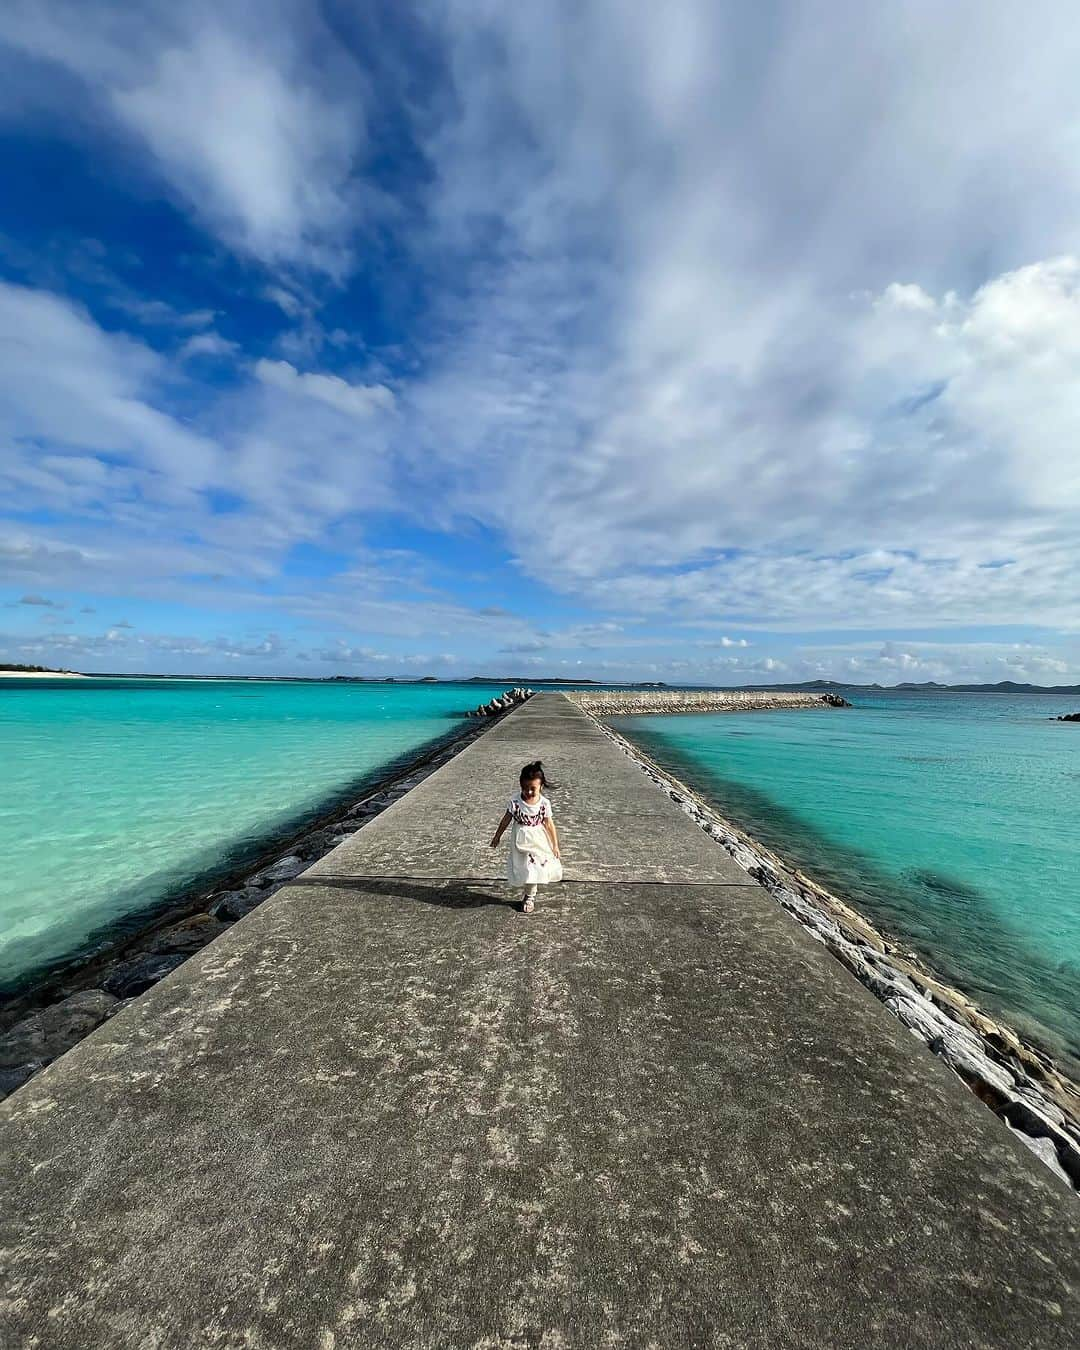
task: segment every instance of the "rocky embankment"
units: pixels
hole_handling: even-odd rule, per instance
[[[1052,1059],[989,1016],[958,991],[928,973],[918,956],[883,936],[856,911],[720,816],[711,806],[597,717],[601,729],[687,814],[816,939],[828,948],[907,1028],[945,1062],[1046,1165],[1075,1189],[1080,1190],[1080,1088],[1060,1071]]]
[[[467,713],[468,717],[488,717],[497,716],[524,702],[536,692],[530,688],[516,687]]]
[[[837,694],[791,691],[691,690],[687,691],[671,690],[607,691],[576,690],[566,695],[586,712],[597,717],[710,712],[715,711],[741,711],[813,707],[851,707],[847,701]]]
[[[1058,715],[1054,720],[1063,722],[1073,722],[1080,723],[1080,712]]]
[[[28,994],[9,1001],[0,1016],[0,1101],[39,1071],[257,907],[457,753],[466,744],[487,729],[482,723],[414,761],[358,801],[326,818],[289,843],[287,850],[268,855],[263,865],[226,888],[192,896],[129,941],[70,970]]]

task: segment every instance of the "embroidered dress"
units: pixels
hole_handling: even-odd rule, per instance
[[[541,885],[560,881],[562,877],[562,864],[555,856],[543,822],[553,819],[550,801],[543,795],[532,805],[525,803],[518,794],[509,801],[506,808],[511,817],[507,880],[512,885]]]

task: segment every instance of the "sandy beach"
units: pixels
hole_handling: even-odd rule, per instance
[[[0,678],[21,679],[84,679],[93,678],[76,672],[44,671],[28,671],[0,670]]]

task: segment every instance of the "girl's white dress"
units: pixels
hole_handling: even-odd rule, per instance
[[[508,803],[506,808],[512,819],[510,829],[510,844],[507,873],[508,883],[515,885],[541,885],[560,881],[562,877],[561,861],[555,855],[543,822],[553,819],[551,804],[546,796],[541,795],[537,803],[529,806],[518,793]]]

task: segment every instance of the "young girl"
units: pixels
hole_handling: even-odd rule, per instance
[[[559,844],[550,802],[542,792],[548,785],[541,761],[525,765],[520,774],[520,792],[510,800],[491,841],[491,848],[498,847],[504,832],[513,820],[507,874],[508,882],[513,885],[524,885],[522,913],[532,914],[538,885],[559,882],[562,878]]]

